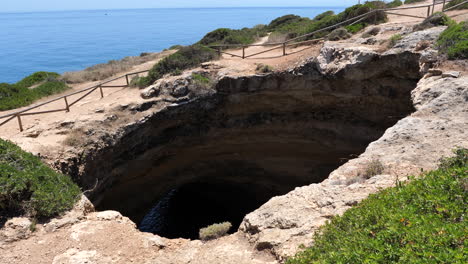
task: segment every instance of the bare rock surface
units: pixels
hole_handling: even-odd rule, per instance
[[[116,263],[199,264],[213,263],[234,264],[277,264],[296,253],[301,244],[311,246],[313,232],[334,216],[340,215],[370,194],[392,186],[399,180],[405,180],[408,175],[435,168],[440,157],[449,155],[454,147],[468,147],[466,135],[468,128],[468,78],[462,74],[456,78],[451,73],[449,77],[428,75],[421,79],[411,94],[411,102],[415,110],[411,115],[399,117],[400,121],[388,129],[358,157],[350,160],[334,171],[321,183],[299,187],[284,195],[275,197],[245,217],[238,231],[231,235],[209,242],[193,241],[182,239],[168,239],[155,235],[138,231],[135,223],[117,211],[95,212],[93,206],[84,196],[72,211],[47,223],[39,223],[34,233],[30,227],[32,222],[25,218],[13,218],[0,229],[0,263],[77,263]],[[200,98],[200,94],[220,92],[234,94],[229,100],[232,107],[239,98],[234,95],[239,92],[252,94],[268,88],[273,75],[232,78],[232,85],[224,90],[201,90],[192,86],[191,73],[161,81],[143,91],[142,97],[159,97],[161,101],[146,101],[140,104],[123,103],[115,106],[115,110],[97,120],[101,127],[88,127],[84,133],[89,137],[100,138],[99,142],[92,146],[96,149],[107,147],[123,134],[136,132],[151,116],[152,112],[182,111],[180,107],[186,103],[184,97],[190,100]],[[308,58],[296,68],[286,73],[298,76],[309,74],[308,82],[315,82],[319,75],[338,74],[348,80],[357,80],[379,73],[378,59],[386,55],[390,62],[393,55],[405,53],[410,57],[418,56],[426,58],[423,63],[433,63],[435,54],[422,55],[413,50],[421,40],[433,40],[444,28],[438,27],[408,35],[394,49],[382,54],[371,48],[355,43],[344,43],[325,44],[318,58]],[[78,166],[67,166],[73,161],[79,164],[81,156],[75,157],[71,154],[56,161],[56,167],[76,175],[83,169]],[[62,133],[65,128],[75,128],[89,121],[81,119],[56,121],[53,130],[39,133]],[[372,160],[379,160],[385,168],[381,174],[367,178],[363,177],[363,172]],[[207,112],[212,111],[214,102],[198,102],[197,108]],[[131,121],[119,115],[119,111],[128,111],[135,116]],[[366,72],[359,72],[357,67],[368,62],[372,67]],[[383,28],[381,32],[405,29],[401,26],[396,29]],[[327,87],[326,93],[332,91],[335,87]],[[30,132],[30,140],[38,134]],[[163,99],[172,100],[172,105]],[[398,76],[404,78],[404,72]]]

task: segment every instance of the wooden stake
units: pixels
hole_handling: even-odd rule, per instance
[[[18,114],[17,117],[19,126],[20,132],[23,132],[23,127],[22,122],[20,116],[22,115]]]
[[[68,103],[67,98],[65,95],[64,99],[66,107],[66,112],[70,112],[69,104]]]

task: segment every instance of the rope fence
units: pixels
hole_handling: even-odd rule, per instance
[[[204,46],[218,52],[219,55],[224,54],[244,59],[251,58],[255,56],[279,49],[282,49],[282,57],[291,54],[287,52],[287,48],[294,45],[290,44],[301,43],[298,40],[310,37],[318,33],[330,30],[345,25],[353,25],[362,21],[372,16],[372,15],[376,16],[378,12],[385,12],[386,14],[393,15],[424,19],[434,14],[436,5],[442,5],[442,12],[450,11],[461,5],[468,3],[468,0],[446,9],[445,8],[446,4],[453,0],[434,0],[432,4],[421,5],[405,7],[401,7],[380,9],[375,9],[363,14],[354,17],[333,25],[313,31],[309,33],[284,41],[275,43],[255,44],[248,44],[244,45],[238,44],[232,44],[212,45]],[[413,9],[418,9],[420,8],[427,8],[427,12],[426,16],[419,16],[392,12],[394,11]],[[257,47],[260,46],[266,47],[273,46],[273,48],[252,54],[246,54],[246,49],[250,47]],[[242,49],[241,55],[225,51],[227,49]],[[318,38],[311,40],[320,40]],[[310,41],[309,39],[304,42]]]
[[[435,6],[442,4],[442,12],[446,12],[464,4],[468,3],[468,0],[462,2],[445,10],[445,4],[451,1],[443,0],[438,1],[434,0],[432,4],[398,8],[376,9],[366,13],[327,27],[281,42],[273,43],[242,45],[217,45],[207,46],[208,48],[216,50],[220,54],[226,54],[235,57],[246,59],[278,49],[282,50],[282,57],[296,52],[287,53],[287,47],[296,47],[302,44],[316,42],[324,39],[318,38],[297,42],[298,40],[312,36],[317,33],[325,31],[347,24],[353,25],[365,19],[378,12],[384,12],[388,14],[424,19],[434,13]],[[44,102],[0,117],[0,127],[15,119],[17,119],[20,132],[24,131],[23,125],[21,117],[58,112],[70,112],[70,108],[97,90],[99,90],[102,99],[104,96],[103,88],[122,88],[131,86],[129,76],[137,75],[143,73],[149,72],[149,70],[144,70],[125,74],[90,87],[68,94]],[[390,11],[395,11],[409,9],[415,9],[418,8],[427,8],[427,16],[425,17],[395,13]],[[29,111],[60,100],[64,100],[64,108],[42,111],[31,112]],[[254,53],[250,55],[246,54],[246,48],[251,47],[271,47],[272,48],[259,52]],[[122,78],[126,79],[126,85],[105,85]],[[234,49],[237,48],[242,48],[242,55],[240,55],[225,51],[227,49]],[[69,100],[71,96],[84,93],[84,94],[70,103]]]

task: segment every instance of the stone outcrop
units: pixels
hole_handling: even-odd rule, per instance
[[[299,250],[299,245],[312,245],[312,234],[329,219],[344,212],[369,195],[405,179],[408,175],[435,168],[440,157],[449,155],[454,147],[468,147],[466,132],[468,128],[468,78],[462,73],[451,73],[440,69],[440,74],[433,74],[428,70],[436,60],[436,54],[429,48],[417,51],[417,42],[435,39],[441,27],[406,35],[402,44],[382,54],[354,43],[326,43],[318,57],[309,59],[289,71],[240,77],[219,76],[215,87],[193,86],[192,72],[158,83],[142,92],[142,96],[152,99],[143,104],[120,106],[120,111],[139,112],[142,118],[123,125],[113,134],[99,134],[99,142],[87,145],[83,152],[64,157],[56,166],[79,181],[93,202],[103,212],[95,212],[90,202],[83,198],[76,208],[62,217],[37,226],[37,231],[32,232],[26,219],[14,219],[0,230],[0,251],[9,253],[0,255],[0,263],[21,263],[27,260],[37,263],[188,263],[278,264]],[[220,200],[224,206],[243,213],[235,233],[217,240],[206,242],[183,239],[168,239],[152,234],[139,232],[135,227],[148,209],[154,206],[156,201],[178,186],[189,186],[189,191],[210,192],[210,188],[200,189],[194,182],[220,189],[207,197],[211,201]],[[364,176],[363,172],[370,163],[377,160],[385,168],[380,175]],[[201,71],[216,79],[213,69]],[[240,204],[255,204],[252,208],[240,208]],[[184,222],[195,217],[178,217]],[[239,190],[230,194],[228,190]]]

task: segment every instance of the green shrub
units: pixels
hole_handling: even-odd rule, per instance
[[[394,0],[394,1],[387,3],[386,6],[388,8],[394,8],[402,5],[403,4],[402,1],[398,0]]]
[[[314,17],[313,21],[317,21],[321,20],[326,17],[330,16],[335,15],[334,11],[327,11],[325,12],[320,14],[315,17]]]
[[[440,169],[425,174],[406,183],[398,183],[396,187],[387,189],[375,194],[371,195],[356,206],[350,209],[341,216],[337,216],[319,230],[314,236],[314,245],[288,260],[287,264],[338,263],[458,263],[468,263],[468,254],[466,254],[466,237],[468,226],[466,216],[467,212],[468,192],[466,185],[468,177],[467,149],[457,150],[457,157],[444,162]]]
[[[465,1],[467,0],[453,0],[449,2],[448,2],[445,7],[446,9],[452,7]],[[464,4],[459,6],[451,10],[455,10],[468,9],[468,3],[466,3]]]
[[[204,241],[215,239],[219,238],[227,234],[232,226],[232,224],[228,222],[222,222],[224,223],[214,224],[204,228],[200,229],[199,234],[200,239]]]
[[[440,52],[447,55],[449,59],[468,59],[468,22],[464,21],[459,23],[452,23],[439,37],[437,44],[438,48]]]
[[[394,36],[393,34],[389,40],[388,47],[392,47],[395,46],[398,41],[402,39],[402,36],[399,34],[394,34]]]
[[[202,84],[207,84],[211,83],[211,79],[200,74],[193,73],[192,76],[192,77],[194,81],[199,83]]]
[[[17,146],[10,142],[0,139],[0,211],[7,212],[12,212],[25,213],[32,216],[41,217],[51,217],[71,208],[79,197],[80,193],[79,187],[72,181],[70,177],[60,174],[43,164],[39,158],[29,153],[23,151]]]
[[[253,43],[259,38],[265,36],[267,32],[266,31],[264,25],[257,25],[256,27],[250,28],[245,28],[238,30],[231,29],[225,28],[220,28],[213,31],[205,35],[198,43],[204,45],[209,45],[232,44],[240,44],[244,45]]]
[[[54,81],[60,76],[58,73],[50,72],[37,72],[28,76],[16,83],[17,86],[28,88],[39,83],[47,81]]]
[[[423,2],[427,0],[405,0],[404,3],[406,4],[410,4],[414,3]]]
[[[138,82],[138,84],[147,86],[153,83],[162,77],[166,74],[171,74],[178,75],[184,70],[195,67],[204,62],[210,61],[218,58],[217,52],[209,48],[204,47],[199,45],[194,45],[190,46],[186,46],[181,48],[175,53],[163,59],[153,66],[149,73],[147,77],[141,77]]]
[[[354,34],[360,31],[366,27],[368,25],[364,23],[356,23],[358,24],[350,25],[344,27],[349,33]]]
[[[0,111],[9,110],[28,105],[41,98],[47,96],[62,92],[70,88],[63,82],[56,79],[60,76],[56,73],[44,72],[37,72],[23,79],[15,84],[0,83]]]

